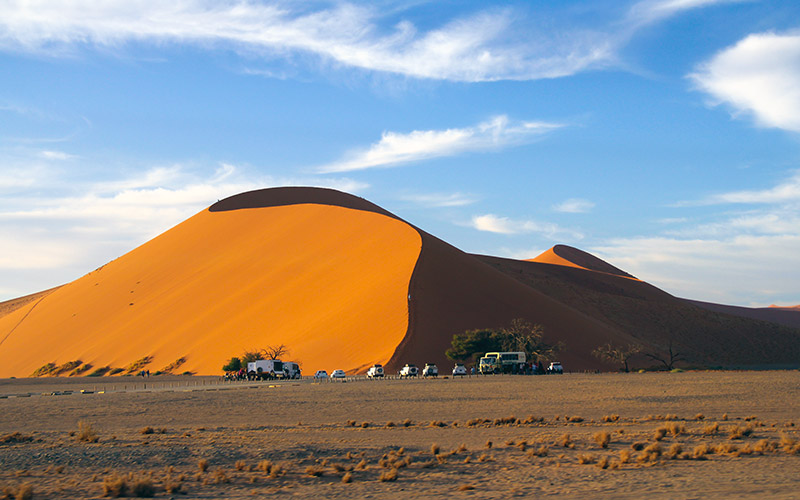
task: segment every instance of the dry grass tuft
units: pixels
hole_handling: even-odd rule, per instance
[[[342,477],[341,482],[346,484],[352,482],[352,473],[350,472],[346,472]]]
[[[398,470],[394,468],[390,469],[390,470],[382,472],[379,477],[379,481],[383,482],[387,482],[396,481],[398,477]]]
[[[207,471],[208,467],[208,460],[204,459],[200,459],[198,462],[198,468],[201,473]]]
[[[738,447],[734,444],[726,443],[722,443],[717,445],[714,449],[715,453],[720,455],[727,454],[738,456],[739,452]]]
[[[389,421],[385,424],[385,428],[391,428],[395,427],[395,423],[393,421]]]
[[[724,413],[721,418],[721,420],[726,421],[728,420],[728,414],[726,413]]]
[[[491,449],[493,445],[492,441],[488,441],[485,443],[485,447],[488,449]]]
[[[661,457],[662,451],[661,446],[657,443],[653,443],[642,450],[642,452],[637,456],[637,462],[641,463],[656,462]]]
[[[574,448],[574,444],[571,438],[570,434],[563,434],[560,439],[560,442],[561,446],[570,448]]]
[[[128,488],[127,480],[125,476],[120,476],[115,473],[115,474],[105,477],[103,483],[103,496],[110,497],[122,497],[127,496]]]
[[[785,434],[781,434],[780,445],[784,452],[793,455],[800,455],[800,443],[795,439]]]
[[[324,468],[317,466],[313,465],[309,465],[311,466],[306,467],[305,472],[307,475],[315,477],[320,477],[324,475]]]
[[[667,427],[663,426],[658,428],[657,428],[655,432],[654,431],[653,439],[656,441],[661,441],[666,435],[668,431]]]
[[[592,464],[596,462],[596,458],[591,454],[579,454],[577,457],[578,463],[584,465]]]
[[[82,420],[78,422],[78,430],[76,436],[77,441],[86,442],[94,443],[99,441],[99,436],[93,428],[91,423]]]
[[[370,423],[366,421],[365,421],[361,423],[360,427],[363,428],[368,428],[370,425]]]
[[[15,487],[13,486],[6,486],[0,489],[0,500],[31,500],[33,497],[33,486],[28,483],[23,483]]]
[[[528,457],[532,458],[536,456],[537,457],[544,457],[548,455],[549,451],[549,447],[547,446],[541,446],[537,449],[535,449],[531,448],[527,453]]]
[[[518,422],[517,418],[515,416],[511,415],[512,416],[498,418],[494,420],[494,425],[497,426],[506,425],[510,425],[514,424]]]
[[[34,441],[33,435],[24,435],[18,432],[13,432],[0,437],[0,444],[11,444]]]
[[[601,431],[594,434],[593,438],[601,448],[608,448],[608,444],[610,443],[611,438],[610,434],[606,431]]]
[[[246,463],[246,462],[242,460],[239,460],[235,462],[235,467],[237,471],[249,471],[252,469]]]
[[[269,476],[271,479],[275,479],[285,474],[286,470],[284,466],[279,464],[274,464],[271,468]]]
[[[465,484],[460,486],[459,485],[458,491],[470,491],[475,489],[475,486],[470,484]]]
[[[494,458],[492,456],[485,453],[483,453],[478,457],[478,461],[481,462],[493,462],[494,460]]]
[[[602,422],[606,422],[607,423],[612,422],[616,422],[619,420],[620,416],[616,414],[614,414],[609,416],[605,416],[602,418]]]
[[[351,427],[355,427],[356,425],[356,421],[354,420],[347,420],[346,425],[347,426]]]
[[[751,423],[746,426],[742,426],[738,425],[729,429],[729,439],[733,440],[742,439],[749,436],[754,431],[754,427]]]
[[[671,459],[675,459],[680,456],[683,450],[682,445],[679,443],[675,443],[670,446],[670,447],[666,455],[667,457]]]
[[[716,422],[715,423],[706,425],[703,428],[702,433],[705,435],[712,435],[716,434],[719,430],[719,424],[720,423]]]
[[[703,443],[699,445],[694,448],[692,454],[692,458],[696,460],[705,460],[707,454],[711,453],[712,451],[708,444]]]
[[[362,459],[355,467],[356,470],[365,470],[367,466],[367,461],[364,459]]]
[[[141,428],[139,432],[143,435],[152,434],[156,431],[152,428],[153,427],[147,426],[142,428]]]
[[[430,449],[432,454],[435,455],[439,454],[440,450],[440,446],[438,444],[434,443],[435,444],[432,444]]]
[[[134,497],[145,498],[150,498],[154,497],[156,493],[156,489],[151,479],[144,477],[138,477],[132,479],[132,484],[130,488],[131,493]]]
[[[684,424],[680,423],[673,422],[666,425],[667,429],[672,436],[675,437],[686,433],[686,428]]]
[[[404,420],[402,424],[404,427],[408,427],[413,425],[413,421],[412,420],[407,418],[407,419]]]
[[[575,423],[579,423],[584,421],[584,419],[582,417],[578,416],[572,416],[568,418],[568,422]]]
[[[434,420],[429,423],[428,427],[447,427],[448,424],[447,423],[442,421]]]
[[[597,463],[597,467],[601,469],[607,469],[609,466],[609,459],[606,457],[601,457],[598,461]]]
[[[695,420],[701,421],[705,419],[705,418],[704,414],[700,413],[699,413],[694,416]]]
[[[620,463],[622,464],[626,464],[630,462],[631,455],[629,451],[625,450],[620,450],[619,454],[620,458]]]
[[[214,484],[225,484],[230,483],[230,479],[224,471],[220,469],[218,469],[213,472],[211,479]]]
[[[645,446],[649,443],[645,442],[638,441],[633,443],[629,446],[635,451],[639,451],[643,450]]]
[[[257,469],[260,470],[266,474],[270,474],[273,464],[270,460],[261,460],[257,465]]]
[[[438,454],[437,453],[436,458],[439,464],[444,464],[448,461],[447,460],[448,455],[444,454]]]

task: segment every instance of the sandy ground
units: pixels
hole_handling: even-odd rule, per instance
[[[129,487],[152,485],[156,498],[255,498],[276,495],[301,498],[407,498],[410,494],[427,498],[545,498],[798,498],[800,461],[800,371],[770,372],[708,372],[542,376],[503,376],[461,379],[368,381],[360,378],[336,383],[289,382],[219,384],[216,378],[191,377],[36,379],[0,380],[0,491],[16,492],[27,483],[35,498],[97,498],[120,484],[121,477]],[[79,422],[89,424],[98,442],[80,441]]]

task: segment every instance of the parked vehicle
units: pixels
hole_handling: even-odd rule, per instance
[[[548,368],[548,373],[555,374],[563,374],[563,368],[560,362],[551,362]]]
[[[298,379],[302,378],[301,370],[299,364],[292,362],[284,362],[283,366],[285,377],[289,379]]]
[[[344,371],[340,369],[337,369],[332,372],[331,377],[332,378],[346,378],[346,375]]]
[[[455,377],[456,376],[466,376],[467,374],[467,370],[463,363],[456,363],[452,371],[452,375]]]
[[[367,373],[367,377],[371,378],[384,377],[384,370],[381,364],[375,364],[371,367],[370,367]]]
[[[284,363],[279,360],[256,360],[247,364],[247,373],[248,379],[266,379],[285,378]]]
[[[517,373],[526,364],[526,354],[523,352],[489,352],[479,360],[479,369],[481,374],[504,373]]]
[[[399,374],[401,378],[414,377],[418,376],[418,368],[413,364],[406,364],[401,370]]]
[[[319,370],[315,373],[314,378],[317,379],[327,379],[328,377],[328,375],[326,371],[324,370]]]
[[[435,364],[427,363],[423,369],[422,374],[423,377],[437,377],[438,375],[438,368]]]

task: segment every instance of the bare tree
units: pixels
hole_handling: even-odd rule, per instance
[[[544,341],[544,329],[542,325],[536,324],[532,324],[520,318],[511,321],[511,326],[502,330],[503,336],[503,349],[509,351],[516,351],[525,352],[533,360],[553,360],[557,354],[565,349],[565,344],[561,341],[554,345],[550,345]]]
[[[670,371],[674,368],[674,364],[679,361],[686,361],[686,360],[682,353],[677,352],[673,350],[673,345],[671,339],[668,346],[668,356],[655,353],[645,353],[646,356],[653,360],[661,363],[665,366],[666,370]]]
[[[263,354],[269,359],[275,360],[280,358],[285,355],[289,355],[289,349],[284,343],[279,345],[270,345],[266,347],[262,350]]]
[[[629,344],[625,347],[612,345],[610,342],[599,347],[592,351],[592,355],[606,361],[614,363],[621,363],[625,372],[629,372],[629,367],[628,363],[631,358],[642,350],[642,346],[635,344]]]

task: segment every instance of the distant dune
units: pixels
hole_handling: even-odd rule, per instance
[[[504,327],[517,317],[544,325],[546,340],[567,344],[559,359],[571,370],[617,369],[591,356],[592,349],[606,342],[642,344],[649,352],[662,353],[672,344],[691,364],[702,366],[788,365],[800,361],[800,325],[717,310],[674,297],[581,250],[559,245],[528,262],[467,254],[361,198],[325,188],[274,188],[244,193],[222,200],[140,247],[73,282],[47,292],[0,303],[0,377],[27,376],[46,363],[62,364],[78,359],[95,367],[126,367],[144,357],[153,372],[184,358],[176,373],[220,374],[222,363],[245,350],[286,343],[291,352],[288,358],[301,362],[306,375],[318,369],[364,372],[371,363],[384,363],[391,373],[406,363],[436,362],[445,371],[453,364],[444,355],[454,334],[470,329]],[[770,309],[785,316],[800,312]]]

